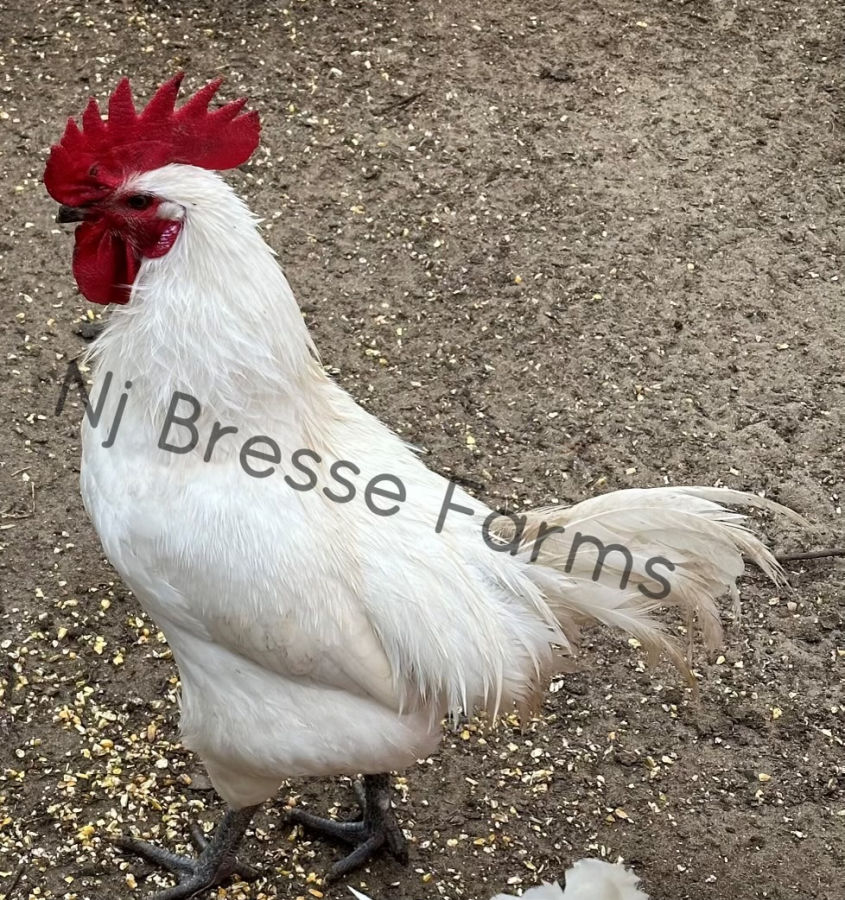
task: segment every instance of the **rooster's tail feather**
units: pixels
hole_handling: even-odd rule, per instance
[[[664,652],[689,676],[689,659],[654,615],[662,607],[677,607],[687,620],[697,619],[708,649],[721,644],[722,630],[716,600],[728,593],[738,609],[737,580],[744,572],[744,558],[752,560],[777,586],[787,583],[782,568],[761,541],[745,527],[745,516],[721,504],[767,509],[803,523],[803,519],[787,508],[751,493],[702,486],[623,490],[596,497],[573,506],[538,509],[526,515],[521,532],[520,556],[532,563],[526,570],[530,579],[541,590],[571,649],[577,642],[579,625],[597,622],[622,629],[640,641],[652,653]],[[513,536],[508,518],[500,536],[506,541]]]

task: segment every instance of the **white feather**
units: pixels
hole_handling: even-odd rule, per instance
[[[132,179],[132,187],[164,198],[185,217],[180,237],[167,255],[142,264],[129,304],[115,310],[93,350],[97,365],[92,401],[101,404],[102,423],[83,427],[82,495],[111,562],[167,637],[182,677],[182,739],[204,759],[216,790],[235,808],[270,798],[286,777],[396,771],[433,752],[440,738],[440,719],[447,710],[485,706],[492,711],[536,698],[564,654],[574,652],[579,624],[595,622],[616,626],[681,658],[654,616],[659,606],[673,605],[698,616],[711,643],[720,637],[715,599],[734,590],[746,553],[777,580],[781,572],[768,552],[720,502],[757,507],[765,502],[753,495],[698,487],[614,492],[565,509],[536,511],[515,553],[492,549],[481,534],[489,508],[457,488],[451,498],[467,512],[449,511],[440,534],[436,528],[450,485],[325,375],[286,280],[247,210],[217,175],[173,164]],[[618,585],[623,568],[611,561],[597,581],[588,556],[568,562],[577,530],[630,547],[632,568],[625,590]],[[161,436],[178,445],[191,435],[184,426],[162,436],[167,409],[177,392],[193,395],[202,406],[194,424],[200,442],[190,453],[172,453],[158,447]],[[368,480],[385,472],[399,479],[407,496],[396,515],[378,516],[361,497]],[[265,479],[247,475],[239,458],[243,441],[263,434],[274,439],[281,461]],[[640,590],[651,583],[644,566],[653,555],[664,555],[675,564],[670,595],[658,603]],[[360,468],[351,502],[335,503],[325,490],[339,492],[329,468],[344,459]],[[315,490],[295,491],[283,476],[304,480],[290,460],[301,449],[318,453]],[[114,446],[103,446],[125,383],[132,382]],[[567,530],[537,548],[534,539],[543,520]]]
[[[541,885],[527,889],[521,896],[530,900],[566,900],[568,892],[556,883],[543,883]],[[491,900],[512,900],[516,895],[504,894],[498,894]],[[590,899],[593,900],[600,900],[600,895]]]
[[[525,900],[649,900],[648,896],[638,889],[639,879],[634,873],[619,864],[611,864],[597,859],[583,859],[577,861],[565,874],[565,889],[556,883],[547,883],[527,889],[521,896]],[[372,900],[368,896],[349,886],[349,890],[357,900]],[[491,900],[515,900],[515,895],[507,894],[497,894]]]
[[[638,889],[639,879],[635,874],[620,864],[611,864],[597,859],[583,859],[578,861],[566,872],[565,879],[566,887],[562,894],[563,900],[648,900],[647,894]],[[546,900],[539,895],[531,895],[531,900]],[[527,891],[523,896],[528,897],[531,891]]]

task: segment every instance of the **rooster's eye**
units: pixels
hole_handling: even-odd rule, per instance
[[[133,209],[138,210],[143,210],[149,207],[152,202],[152,196],[141,194],[136,194],[128,197],[126,200],[127,205]]]

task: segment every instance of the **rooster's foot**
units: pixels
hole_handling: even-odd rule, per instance
[[[207,889],[216,886],[234,874],[245,880],[252,880],[260,874],[251,867],[238,862],[236,855],[237,848],[250,821],[258,806],[233,811],[229,810],[220,823],[209,842],[198,825],[191,828],[192,841],[199,854],[197,858],[182,856],[137,839],[129,837],[120,839],[117,845],[124,851],[141,857],[152,863],[169,871],[178,877],[178,885],[153,895],[149,900],[186,900]]]
[[[355,787],[362,810],[361,818],[354,821],[340,822],[315,816],[299,810],[291,810],[290,816],[291,821],[328,838],[353,845],[354,849],[348,855],[332,866],[324,880],[331,881],[344,876],[363,865],[384,846],[402,864],[408,864],[408,853],[407,842],[391,808],[389,780],[388,775],[365,775],[362,784],[356,782]]]

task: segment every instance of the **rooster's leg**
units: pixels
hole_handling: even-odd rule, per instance
[[[155,895],[149,900],[186,900],[236,874],[247,880],[257,877],[258,873],[250,867],[238,863],[236,855],[238,846],[250,821],[259,807],[255,806],[236,810],[228,810],[216,829],[209,842],[198,827],[192,830],[192,839],[199,852],[198,858],[182,856],[133,838],[123,838],[118,843],[121,849],[139,856],[170,871],[178,877],[179,881],[177,885]]]
[[[356,789],[362,809],[362,817],[357,821],[341,822],[322,818],[297,810],[290,811],[290,817],[292,821],[310,830],[329,838],[353,845],[355,849],[330,869],[325,879],[333,880],[343,876],[363,865],[383,846],[399,861],[406,865],[408,861],[407,842],[392,810],[388,775],[364,775],[362,789],[356,783]]]

